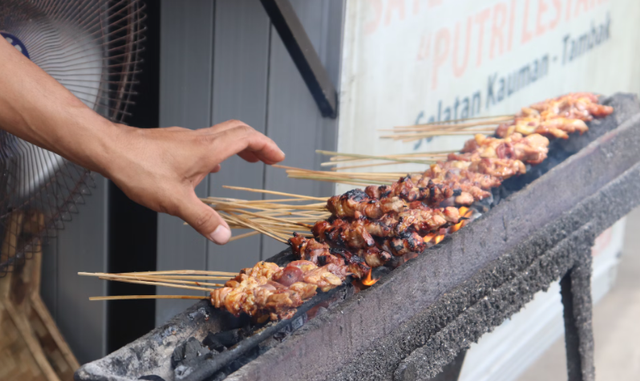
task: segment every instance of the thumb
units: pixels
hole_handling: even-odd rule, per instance
[[[215,243],[221,245],[227,243],[231,236],[230,228],[224,219],[213,209],[204,203],[193,193],[181,208],[179,217],[181,218],[197,231],[204,236]]]

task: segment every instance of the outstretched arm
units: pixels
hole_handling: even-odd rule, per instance
[[[86,168],[99,173],[115,182],[131,199],[154,210],[180,217],[202,234],[218,244],[225,244],[231,236],[229,227],[217,213],[198,199],[193,189],[210,173],[218,171],[222,161],[235,154],[250,162],[262,161],[270,165],[284,160],[284,154],[272,140],[242,122],[232,120],[207,128],[192,130],[176,127],[156,129],[140,129],[110,122],[86,106],[70,92],[0,37],[0,128],[36,145],[54,152]]]

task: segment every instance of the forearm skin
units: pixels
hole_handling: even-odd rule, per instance
[[[93,171],[107,175],[108,158],[114,154],[113,143],[122,127],[110,122],[89,108],[63,86],[0,37],[0,128],[22,139],[58,154]]]

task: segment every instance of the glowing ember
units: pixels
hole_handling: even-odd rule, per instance
[[[444,238],[445,236],[444,234],[440,234],[436,236],[434,242],[435,245],[439,244]]]
[[[366,278],[362,280],[362,284],[368,287],[373,285],[374,284],[379,280],[375,279],[372,279],[371,276],[372,271],[370,269],[369,271]]]

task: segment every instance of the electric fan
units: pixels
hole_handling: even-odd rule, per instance
[[[142,49],[144,26],[144,5],[138,0],[0,0],[0,34],[12,45],[68,89],[89,107],[113,121],[122,122],[132,101],[133,87],[136,83],[135,76],[139,71],[139,54]],[[84,196],[89,195],[93,182],[90,172],[49,151],[42,149],[5,132],[0,132],[0,276],[5,275],[29,258],[42,239],[54,236],[77,211],[77,205],[84,203]]]

